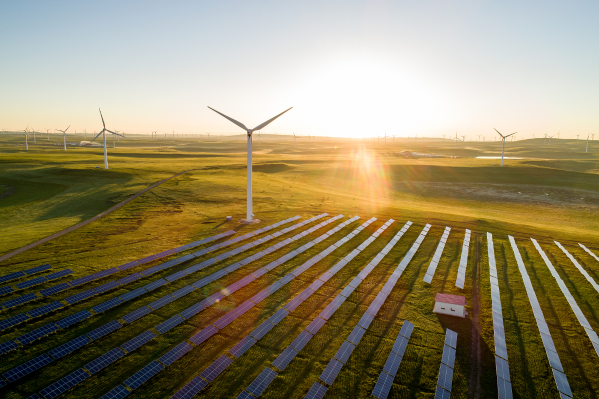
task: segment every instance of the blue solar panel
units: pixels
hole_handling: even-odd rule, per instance
[[[406,320],[402,326],[400,331],[399,334],[400,335],[409,339],[413,330],[414,326],[414,324]]]
[[[315,382],[310,389],[304,398],[305,399],[322,399],[324,396],[327,390],[327,388],[317,382]]]
[[[101,326],[86,334],[91,340],[95,340],[113,332],[122,327],[122,324],[117,320],[113,320]]]
[[[190,338],[190,341],[197,345],[201,344],[203,342],[209,338],[213,335],[218,332],[218,330],[215,326],[211,325],[209,325],[200,331]]]
[[[254,397],[252,395],[245,391],[243,391],[235,398],[238,399],[253,399]]]
[[[122,319],[126,321],[127,323],[131,323],[140,318],[152,312],[153,310],[147,306],[143,306],[126,315],[122,316]]]
[[[160,264],[155,266],[154,266],[144,270],[139,273],[142,274],[142,275],[147,277],[147,276],[151,275],[160,271],[164,268],[164,264]],[[170,266],[166,266],[167,269]]]
[[[382,371],[371,394],[379,399],[386,399],[389,393],[393,383],[394,377]]]
[[[34,293],[31,293],[24,295],[5,302],[1,304],[6,309],[18,306],[25,303],[38,299],[38,296]]]
[[[119,269],[115,268],[109,268],[111,269],[106,269],[95,273],[92,275],[95,279],[99,279],[116,273],[119,272]]]
[[[36,317],[44,315],[53,311],[61,308],[65,306],[64,305],[61,301],[56,301],[46,305],[33,309],[27,312],[31,317]]]
[[[22,313],[15,316],[0,321],[0,331],[2,331],[8,328],[12,327],[25,321],[29,319],[30,318],[27,314],[23,313]]]
[[[364,334],[366,330],[361,327],[356,325],[350,334],[347,340],[355,345],[357,345],[360,341]]]
[[[294,359],[298,352],[297,350],[290,346],[289,346],[273,361],[272,365],[280,370],[284,370],[290,362]]]
[[[92,316],[92,314],[87,310],[83,310],[79,312],[62,319],[56,322],[57,325],[61,328],[66,328],[83,320]]]
[[[142,287],[138,287],[140,288],[135,289],[124,294],[119,297],[125,302],[138,297],[148,292]]]
[[[66,298],[65,297],[65,301],[72,305],[76,303],[89,298],[96,295],[96,293],[93,289],[89,289],[89,290],[84,291]]]
[[[92,374],[94,374],[111,364],[126,354],[122,349],[117,347],[99,356],[90,362],[83,367],[88,370]]]
[[[50,296],[62,291],[72,288],[71,284],[65,283],[61,283],[46,289],[40,290],[40,294],[44,297]]]
[[[0,277],[0,283],[2,283],[14,280],[15,279],[22,277],[26,275],[23,271],[19,271],[17,272],[11,273],[7,275],[1,276]]]
[[[305,330],[312,334],[313,335],[315,335],[319,330],[326,322],[325,320],[319,317],[316,317]]]
[[[224,355],[222,355],[199,375],[209,382],[213,381],[217,376],[234,360]]]
[[[0,296],[5,295],[14,291],[14,289],[10,286],[3,286],[5,287],[0,287]]]
[[[232,311],[231,311],[213,323],[218,329],[222,329],[239,317],[239,315]]]
[[[358,325],[366,330],[369,326],[374,318],[374,315],[371,314],[367,312],[365,312],[362,317],[358,323]]]
[[[167,366],[169,366],[180,358],[188,352],[192,350],[193,346],[186,342],[183,342],[178,345],[159,358],[159,361],[163,363]]]
[[[402,360],[402,356],[399,355],[394,352],[390,352],[390,353],[384,366],[383,371],[387,373],[392,376],[395,376]]]
[[[441,364],[439,372],[438,383],[438,385],[447,390],[451,392],[452,386],[453,373],[453,369],[449,367],[444,364]]]
[[[54,359],[59,359],[91,342],[91,340],[84,335],[81,335],[62,345],[53,349],[48,352]]]
[[[137,280],[143,277],[140,273],[134,273],[130,275],[122,278],[119,280],[118,280],[121,285],[125,285],[132,282]]]
[[[92,310],[97,313],[101,313],[118,305],[122,303],[123,302],[119,297],[115,297],[92,307]]]
[[[188,319],[192,317],[200,312],[205,309],[205,305],[201,303],[196,303],[180,313],[180,315],[186,319]]]
[[[57,397],[70,389],[82,381],[89,377],[89,374],[82,369],[79,369],[61,379],[45,388],[40,391],[42,396],[47,399],[53,399]]]
[[[435,398],[433,399],[450,399],[451,393],[448,391],[439,386],[436,387]]]
[[[345,364],[356,346],[345,340],[337,352],[334,357],[342,363]]]
[[[140,386],[151,378],[164,368],[162,364],[157,361],[152,361],[152,362],[137,372],[131,377],[124,381],[124,384],[133,390],[137,389]]]
[[[201,391],[208,383],[204,380],[198,376],[196,376],[188,383],[181,389],[172,396],[171,399],[191,399]]]
[[[73,271],[69,269],[64,269],[66,270],[59,271],[45,276],[47,279],[49,281],[64,277],[73,273]]]
[[[101,397],[101,399],[121,399],[127,396],[127,395],[131,392],[124,387],[125,386],[119,385]]]
[[[20,343],[24,345],[28,344],[47,335],[56,331],[59,329],[54,323],[50,323],[43,326],[25,334],[20,336],[17,338]]]
[[[320,379],[329,385],[332,385],[342,367],[343,367],[343,363],[340,362],[333,358],[327,365],[325,369],[320,376]]]
[[[175,299],[175,298],[168,294],[154,301],[148,305],[152,309],[156,310],[176,300]]]
[[[20,345],[13,340],[8,340],[10,341],[6,341],[1,344],[0,345],[0,354],[4,354],[18,347]]]
[[[48,270],[52,268],[53,267],[48,264],[45,264],[23,271],[23,273],[27,275],[31,275],[37,273]],[[21,273],[22,272],[17,272],[17,273]]]
[[[113,289],[122,285],[119,282],[115,280],[104,284],[94,288],[94,291],[98,294],[100,294]]]
[[[25,281],[15,284],[15,286],[19,289],[23,289],[36,285],[40,284],[47,281],[46,277],[41,276],[30,280]]]
[[[308,332],[305,330],[300,333],[290,345],[292,347],[299,352],[300,351],[304,348],[306,344],[310,341],[313,336],[313,335]]]
[[[238,358],[250,348],[257,342],[257,340],[251,336],[248,335],[238,342],[234,347],[229,350],[229,353]]]
[[[153,339],[157,336],[155,333],[150,330],[147,330],[123,344],[121,347],[128,352],[131,352]]]
[[[403,356],[407,347],[408,343],[408,339],[402,336],[398,336],[396,340],[392,349],[392,351],[398,354],[398,355]]]
[[[176,291],[171,294],[172,296],[178,299],[194,291],[196,288],[190,285],[188,285]]]
[[[257,397],[260,396],[277,375],[275,371],[267,367],[248,387],[246,391]]]
[[[266,321],[265,321],[259,326],[250,333],[250,335],[254,337],[255,339],[259,340],[274,327],[268,320]]]
[[[442,356],[442,363],[452,368],[454,368],[456,350],[447,345],[444,345],[444,348]]]
[[[87,283],[96,279],[97,278],[93,275],[86,275],[88,276],[83,276],[81,277],[70,281],[69,284],[74,287]]]
[[[8,371],[3,373],[3,377],[9,382],[13,382],[39,369],[53,361],[51,357],[45,354],[43,354],[20,365]]]
[[[175,315],[159,325],[154,328],[159,332],[159,333],[164,334],[176,326],[185,321],[185,319],[179,315]]]
[[[167,281],[163,279],[159,279],[144,286],[143,288],[147,290],[148,292],[156,289],[168,283],[167,282]]]

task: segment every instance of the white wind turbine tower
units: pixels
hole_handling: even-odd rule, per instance
[[[503,166],[504,155],[505,145],[505,139],[510,136],[515,134],[518,132],[515,132],[511,134],[505,136],[503,135],[495,129],[494,130],[501,136],[502,140],[502,153],[501,162],[500,166]]]
[[[28,125],[27,128],[24,130],[25,136],[26,151],[28,151],[28,143],[27,139],[28,133]],[[588,149],[588,144],[587,147]]]
[[[63,133],[63,137],[64,151],[68,150],[67,149],[66,146],[66,131],[70,128],[70,124],[65,130],[55,129],[56,130]]]
[[[95,139],[101,135],[103,136],[104,157],[105,169],[108,169],[107,154],[106,142],[106,138],[105,133],[108,132],[114,135],[116,135],[120,136],[120,135],[107,129],[106,129],[103,117],[100,108],[99,110],[103,125],[103,129],[92,139],[90,143],[94,141]]]
[[[394,142],[394,137],[395,139],[396,135],[392,135],[392,142]]]
[[[35,131],[32,127],[33,136],[34,140],[34,144],[36,144],[36,140]]]
[[[464,138],[463,139],[463,142],[465,142],[465,137],[467,136],[464,135],[460,137]]]
[[[453,140],[455,140],[455,145],[454,149],[457,149],[457,143],[459,140],[458,136],[457,135],[457,131],[454,139],[453,137]]]
[[[550,149],[551,146],[551,138],[555,137],[553,136],[547,136],[549,138],[548,145]]]
[[[296,134],[295,136],[294,131],[293,133],[294,148],[295,150],[296,148]]]
[[[84,139],[87,140],[86,133],[87,135],[86,129],[84,129]]]
[[[292,109],[292,107],[286,110],[272,118],[252,129],[248,129],[245,125],[215,110],[210,107],[207,107],[222,116],[239,127],[245,130],[247,134],[247,201],[246,222],[251,222],[253,217],[252,200],[252,135],[254,131],[258,131],[265,127],[282,115]]]
[[[590,133],[587,137],[587,140],[585,153],[588,153],[588,149],[589,141]]]

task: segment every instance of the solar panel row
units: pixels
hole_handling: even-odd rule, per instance
[[[471,232],[470,230],[466,229],[464,240],[463,242],[461,256],[455,286],[459,287],[459,288],[463,289],[465,281],[466,275],[465,275],[467,267],[468,255]]]
[[[428,268],[423,281],[424,281],[430,284],[433,278],[440,259],[442,255],[446,241],[451,229],[450,227],[446,227],[439,243],[431,261]]]
[[[584,245],[579,243],[579,246],[583,249],[596,260],[599,262],[599,256],[598,256],[585,246]]]
[[[561,363],[550,333],[547,327],[544,315],[541,309],[536,295],[515,240],[512,236],[508,236],[521,275],[524,282],[527,295],[535,316],[540,335],[548,355],[556,383],[557,388],[561,395],[568,397],[572,397],[572,393],[565,374],[554,367],[558,367],[555,361],[557,361],[561,369]],[[532,243],[537,243],[534,239]],[[538,251],[541,248],[537,247]],[[553,358],[553,365],[551,362]],[[552,351],[553,353],[549,355]]]
[[[49,264],[45,264],[27,270],[14,272],[6,275],[0,276],[0,283],[5,283],[22,277],[31,275],[42,272],[48,270],[52,268]]]
[[[509,374],[509,370],[507,348],[503,323],[502,305],[500,299],[500,292],[497,278],[498,274],[495,258],[494,247],[491,233],[487,233],[487,245],[490,273],[490,277],[492,297],[492,313],[494,333],[494,343],[496,358],[496,362],[498,391],[502,391],[506,398],[511,398],[512,394],[511,379]]]
[[[397,336],[393,346],[382,371],[373,390],[372,395],[380,399],[386,399],[388,396],[392,386],[393,381],[397,373],[400,364],[403,357],[412,332],[414,327],[412,323],[406,320],[403,324]]]

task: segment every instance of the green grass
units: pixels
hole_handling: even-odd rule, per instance
[[[599,332],[598,294],[551,240],[558,239],[594,278],[599,281],[599,265],[575,243],[580,242],[599,253],[599,163],[596,153],[584,154],[584,144],[569,140],[552,141],[552,148],[542,147],[542,140],[507,143],[508,155],[528,158],[509,161],[500,169],[497,161],[470,158],[498,154],[498,143],[461,143],[455,151],[452,144],[442,140],[399,140],[384,147],[373,142],[338,140],[299,141],[296,150],[288,138],[263,136],[254,158],[254,210],[261,223],[249,226],[223,220],[229,214],[236,220],[245,217],[245,149],[241,139],[223,141],[171,140],[156,143],[141,139],[125,140],[109,151],[110,170],[96,169],[102,162],[101,149],[69,148],[67,153],[41,140],[26,153],[15,136],[0,137],[0,253],[6,253],[93,216],[159,180],[185,170],[189,170],[98,221],[0,263],[3,274],[48,262],[57,270],[70,267],[78,277],[234,228],[240,234],[297,214],[305,218],[321,213],[359,215],[362,219],[223,300],[217,306],[203,312],[86,380],[65,396],[96,398],[149,362],[341,238],[373,215],[379,219],[349,242],[129,396],[133,397],[168,397],[369,236],[390,217],[398,221],[203,391],[202,397],[233,397],[250,384],[401,228],[408,219],[415,223],[291,364],[273,382],[263,397],[303,397],[415,240],[426,222],[434,225],[354,353],[329,390],[327,397],[369,397],[404,319],[412,321],[416,326],[389,397],[433,398],[446,327],[458,331],[458,347],[452,397],[468,397],[472,380],[481,398],[496,397],[493,337],[486,231],[493,232],[514,397],[559,397],[507,235],[515,236],[575,396],[592,398],[599,389],[596,353],[529,237],[537,238],[595,330]],[[22,399],[82,366],[100,354],[176,314],[196,302],[332,228],[333,224],[157,311],[11,385],[5,397]],[[1,373],[75,337],[299,232],[294,232],[191,275],[72,327],[2,357]],[[123,293],[193,264],[189,262],[117,290],[3,332],[2,342]],[[466,320],[432,314],[436,292],[466,295],[470,314]],[[465,290],[454,287],[465,227],[473,230]],[[431,286],[421,282],[445,226],[453,227]],[[0,317],[8,317],[104,283],[110,278],[2,313]],[[458,159],[405,158],[398,153],[403,150],[462,156]],[[480,324],[472,323],[473,292],[480,292]],[[480,373],[473,341],[473,330],[481,332]],[[20,293],[33,292],[54,284],[44,284]]]

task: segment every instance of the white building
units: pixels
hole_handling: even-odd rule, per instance
[[[465,307],[467,304],[464,296],[460,296],[447,294],[438,293],[435,299],[435,303],[434,312],[437,313],[450,315],[464,318],[467,314]]]

